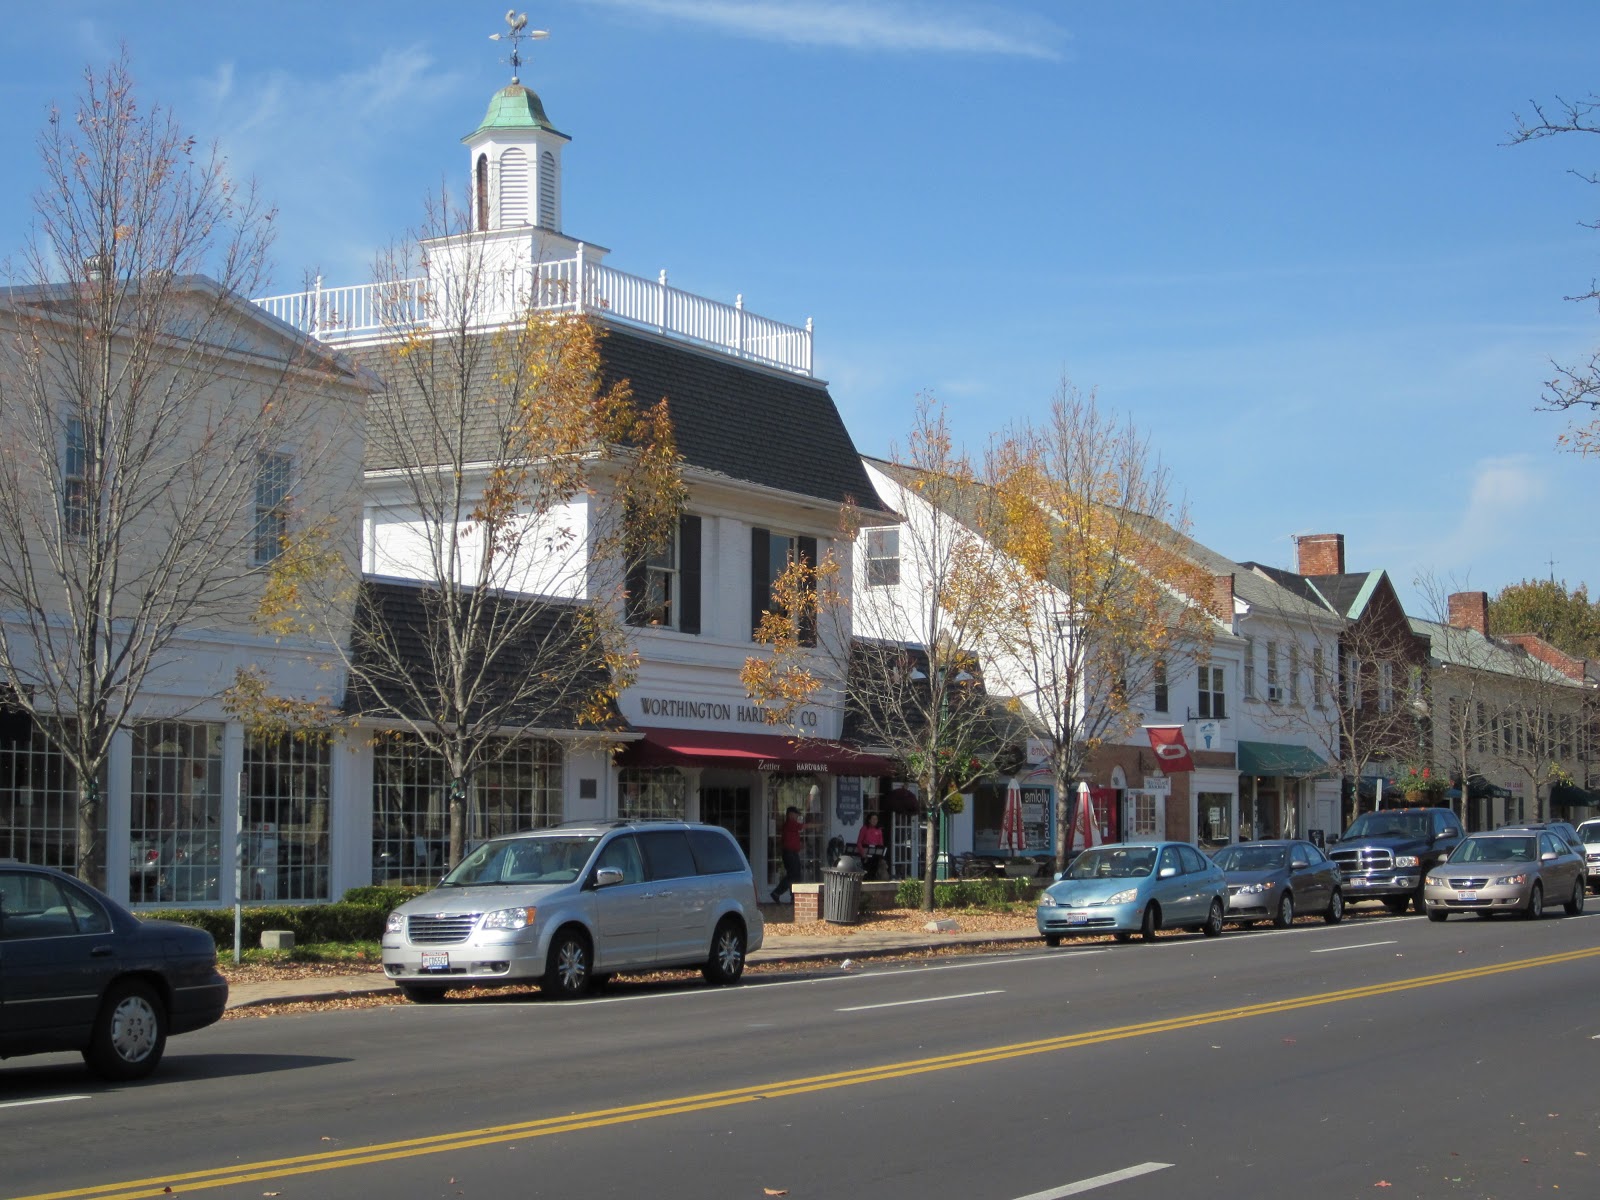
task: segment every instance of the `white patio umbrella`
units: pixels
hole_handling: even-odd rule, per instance
[[[1081,835],[1082,848],[1087,849],[1103,844],[1100,828],[1094,809],[1091,790],[1087,782],[1079,784],[1078,811],[1068,848],[1069,854]]]

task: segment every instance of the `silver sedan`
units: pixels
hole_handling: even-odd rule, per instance
[[[1473,834],[1462,840],[1443,863],[1429,871],[1425,881],[1425,906],[1430,921],[1441,922],[1453,912],[1475,912],[1481,917],[1510,912],[1534,920],[1542,915],[1546,901],[1561,903],[1569,916],[1583,912],[1585,897],[1585,862],[1561,838],[1546,830],[1503,830]]]

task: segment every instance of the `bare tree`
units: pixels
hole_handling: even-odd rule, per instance
[[[101,73],[88,71],[76,110],[52,112],[38,142],[46,182],[36,196],[33,236],[11,274],[0,315],[0,424],[8,438],[0,475],[0,667],[7,702],[26,711],[59,751],[76,778],[76,868],[84,879],[105,883],[103,779],[114,736],[130,721],[141,692],[171,666],[185,632],[204,627],[247,628],[261,592],[260,563],[281,551],[279,537],[303,505],[318,509],[339,473],[317,469],[308,437],[335,414],[308,419],[310,407],[328,399],[329,360],[303,353],[301,340],[272,333],[243,300],[263,282],[272,216],[250,188],[232,182],[217,151],[200,149],[165,108],[140,105],[125,55]]]
[[[1571,133],[1600,134],[1600,95],[1591,94],[1575,101],[1556,99],[1553,109],[1531,101],[1531,117],[1516,116],[1510,143],[1516,145]],[[1546,383],[1543,398],[1545,408],[1559,411],[1584,410],[1600,413],[1600,350],[1584,363],[1573,366],[1554,365],[1557,375]],[[1600,449],[1600,417],[1593,417],[1583,423],[1574,425],[1560,440],[1586,455]],[[1600,304],[1600,284],[1592,280],[1587,292],[1565,298],[1573,301]],[[1575,170],[1571,173],[1589,184],[1600,184],[1600,174]],[[1600,221],[1582,223],[1592,229],[1600,229]]]
[[[367,582],[345,655],[353,705],[365,719],[402,730],[444,763],[448,776],[448,855],[451,866],[461,859],[474,774],[503,758],[526,733],[601,726],[633,674],[626,618],[643,596],[625,597],[631,571],[674,529],[684,496],[665,400],[639,409],[625,384],[601,385],[601,329],[594,321],[561,311],[558,293],[512,295],[491,239],[473,232],[469,214],[441,196],[420,239],[394,247],[379,263],[377,286],[383,335],[361,358],[382,382],[368,406],[367,489],[377,531],[368,559],[374,572],[415,581],[404,595]],[[284,617],[295,624],[345,605],[350,581],[335,587],[323,545],[307,539],[300,554],[286,555],[281,590]]]
[[[996,664],[993,683],[1019,699],[1045,731],[1056,794],[1056,856],[1064,870],[1080,781],[1102,747],[1138,729],[1138,698],[1166,677],[1176,677],[1207,653],[1214,630],[1212,577],[1182,555],[1176,536],[1188,522],[1171,493],[1170,477],[1139,430],[1101,409],[1095,398],[1063,380],[1044,422],[1023,425],[992,450],[985,473],[990,499],[978,513],[978,527],[997,552],[991,569],[1000,611],[979,632],[985,659]]]

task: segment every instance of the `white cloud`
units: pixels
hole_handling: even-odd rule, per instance
[[[1460,572],[1509,547],[1511,541],[1526,538],[1530,529],[1540,529],[1547,523],[1539,517],[1548,493],[1549,464],[1529,455],[1483,458],[1473,465],[1463,464],[1462,478],[1470,481],[1470,489],[1457,523],[1436,544],[1417,556],[1445,573]]]
[[[974,13],[973,7],[888,0],[712,0],[588,0],[594,4],[711,26],[733,35],[796,45],[833,47],[861,51],[970,54],[1055,59],[1061,56],[1055,45],[1065,38],[1063,29],[1043,19],[987,6]]]

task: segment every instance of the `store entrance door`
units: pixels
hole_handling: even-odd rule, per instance
[[[708,787],[701,790],[701,819],[706,823],[724,828],[734,837],[745,853],[747,860],[754,862],[754,848],[751,838],[751,789],[747,787]]]

